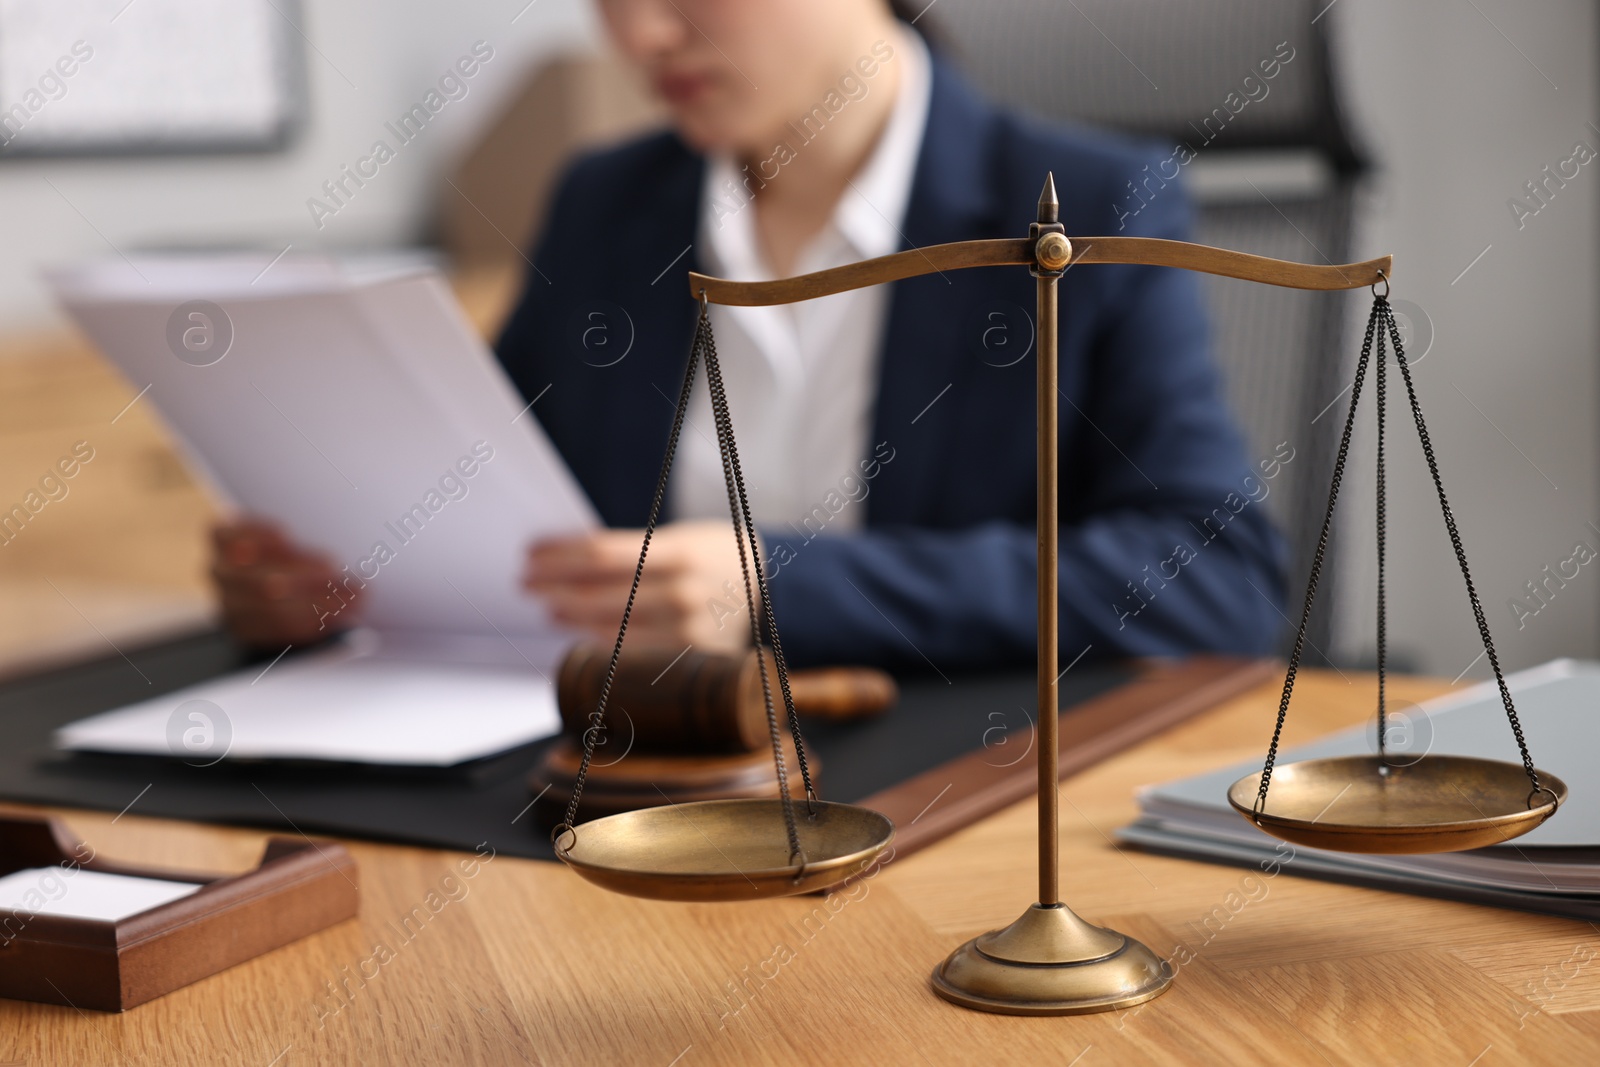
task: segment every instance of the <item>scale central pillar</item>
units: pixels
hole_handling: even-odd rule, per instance
[[[1173,980],[1173,969],[1142,943],[1081,919],[1059,900],[1058,595],[1058,446],[1057,283],[1072,259],[1072,249],[1059,220],[1059,204],[1052,176],[1048,176],[1039,203],[1038,220],[1029,229],[1034,248],[1037,307],[1038,723],[1039,899],[1018,920],[1001,930],[991,931],[962,945],[933,972],[932,987],[944,999],[966,1007],[1000,1013],[1026,1015],[1078,1014],[1127,1008],[1158,996]]]

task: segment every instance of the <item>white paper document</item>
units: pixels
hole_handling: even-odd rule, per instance
[[[71,750],[175,757],[198,767],[225,759],[327,761],[443,768],[488,756],[553,735],[561,726],[552,684],[561,645],[524,643],[515,651],[496,638],[458,638],[446,643],[362,632],[337,647],[309,652],[263,668],[257,667],[68,724],[55,733],[56,746]]]
[[[530,409],[460,311],[443,277],[416,257],[360,261],[307,257],[176,256],[103,261],[51,271],[49,277],[61,303],[140,394],[176,432],[195,469],[242,512],[279,522],[295,542],[332,559],[336,586],[304,604],[307,614],[338,628],[346,594],[361,593],[362,640],[216,680],[72,724],[57,732],[57,745],[67,749],[177,756],[198,766],[221,759],[308,759],[422,766],[453,766],[551,735],[560,728],[550,677],[568,640],[521,585],[528,544],[542,537],[580,532],[598,525],[592,506]]]
[[[72,867],[57,866],[25,869],[0,877],[0,911],[11,910],[33,914],[115,922],[190,895],[202,888],[197,884],[93,871]]]
[[[344,588],[363,592],[363,621],[376,628],[469,633],[548,633],[552,629],[539,603],[520,587],[528,545],[539,537],[583,531],[598,523],[585,494],[494,357],[463,317],[441,275],[413,262],[392,270],[314,258],[175,257],[100,262],[53,271],[48,275],[63,306],[181,438],[195,467],[244,512],[279,521],[299,544],[328,554]],[[338,611],[339,599],[306,608],[308,612]]]

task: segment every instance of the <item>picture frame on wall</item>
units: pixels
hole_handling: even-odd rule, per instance
[[[306,92],[299,5],[293,0],[237,0],[223,5],[206,0],[85,0],[65,5],[53,0],[0,0],[0,158],[272,151],[286,147],[304,121]]]

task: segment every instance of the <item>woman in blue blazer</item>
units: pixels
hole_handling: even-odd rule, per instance
[[[684,274],[727,265],[710,251],[735,213],[768,277],[815,267],[817,243],[868,179],[898,211],[878,211],[896,249],[1026,234],[1046,171],[1054,172],[1067,234],[1187,238],[1189,204],[1159,166],[1170,154],[1100,134],[1036,121],[991,106],[921,42],[885,0],[601,0],[599,7],[618,47],[641,68],[672,113],[673,129],[579,159],[561,181],[518,306],[496,348],[501,361],[610,528],[589,536],[530,547],[528,584],[570,626],[613,637],[663,453],[697,309]],[[784,646],[795,664],[858,662],[940,671],[1031,662],[1036,644],[1033,281],[1020,267],[935,274],[893,284],[884,301],[846,311],[869,337],[862,372],[841,374],[840,400],[862,408],[858,461],[816,505],[758,523]],[[1062,657],[1271,651],[1281,626],[1281,549],[1261,502],[1287,453],[1247,458],[1222,398],[1195,279],[1186,272],[1133,265],[1070,270],[1060,284]],[[726,647],[749,639],[730,588],[740,585],[729,521],[670,510],[653,548],[631,634],[650,642]],[[259,604],[260,568],[232,568],[224,598]],[[723,364],[756,356],[724,341]],[[245,630],[262,619],[242,609],[229,614]],[[882,227],[856,205],[858,226]],[[811,444],[795,437],[798,468]],[[828,262],[854,258],[846,241]]]

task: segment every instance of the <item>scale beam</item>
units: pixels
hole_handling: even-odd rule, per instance
[[[690,292],[697,300],[703,290],[708,301],[719,305],[760,306],[790,303],[934,273],[985,266],[1038,266],[1034,237],[956,242],[923,247],[782,280],[755,282],[737,282],[689,272]],[[1150,238],[1120,237],[1083,237],[1071,239],[1071,257],[1066,269],[1079,264],[1137,264],[1173,267],[1277,286],[1322,291],[1351,289],[1374,285],[1382,277],[1392,277],[1392,256],[1384,256],[1357,263],[1321,266],[1274,259],[1187,242]]]

